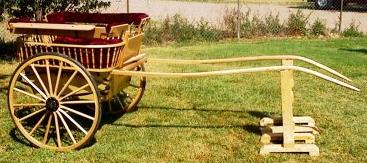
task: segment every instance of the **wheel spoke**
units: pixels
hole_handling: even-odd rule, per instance
[[[36,111],[18,120],[21,121],[26,120],[27,119],[45,110],[46,110],[46,108],[42,108],[42,109]]]
[[[53,115],[54,113],[55,127],[55,128],[57,136],[57,143],[58,147],[61,147],[61,143],[60,132],[58,121],[57,115],[54,111]]]
[[[59,96],[62,95],[62,94],[69,85],[70,83],[74,78],[78,72],[79,71],[74,71],[74,72],[68,80],[64,85],[63,87],[58,94],[57,97],[61,97]]]
[[[45,118],[47,114],[44,114],[36,124],[30,132],[29,135],[32,135],[33,133],[39,126],[43,121]]]
[[[86,105],[86,108],[90,110],[90,111],[94,111],[95,109],[96,108],[89,106],[91,105]]]
[[[53,114],[49,114],[49,117],[48,122],[46,128],[45,135],[44,136],[43,143],[46,144],[48,139],[48,135],[49,133],[52,120],[52,118]]]
[[[47,96],[33,83],[29,78],[24,75],[26,74],[21,73],[19,74],[34,88],[40,95],[41,93],[41,97],[42,95],[44,99],[47,99]]]
[[[81,100],[79,101],[63,101],[59,103],[61,104],[93,104],[97,102],[95,101]]]
[[[112,108],[111,101],[110,99],[108,102],[109,111],[112,112]]]
[[[124,106],[122,102],[119,98],[115,98],[117,99],[117,101],[121,107],[122,108],[124,108]]]
[[[87,84],[83,85],[83,86],[79,88],[64,96],[59,99],[60,101],[78,92],[84,89],[90,85],[88,84]]]
[[[60,108],[64,109],[78,115],[91,120],[94,120],[94,118],[90,116],[80,112],[68,107],[61,105]]]
[[[49,60],[46,60],[46,70],[48,81],[49,87],[49,91],[51,95],[53,95],[53,91],[52,86],[53,88],[50,74]]]
[[[93,94],[92,92],[86,92],[84,93],[76,93],[72,95],[71,96],[71,97],[78,96],[85,96]],[[70,96],[69,95],[69,97],[70,97]]]
[[[56,95],[58,88],[61,76],[62,69],[63,65],[63,62],[60,61],[59,65],[60,64],[58,73],[56,81],[55,89],[54,90],[54,94]]]
[[[47,95],[48,96],[50,96],[49,92],[47,90],[45,85],[40,76],[38,72],[34,66],[35,65],[31,64],[31,67],[37,78],[42,87]]]
[[[45,99],[42,99],[42,98],[35,95],[19,89],[18,88],[14,88],[15,91],[19,92],[34,98],[39,100],[45,102]]]
[[[45,106],[45,104],[43,103],[29,103],[23,104],[24,103],[20,104],[13,104],[13,107],[18,107],[33,106]]]
[[[57,111],[56,113],[57,113],[60,118],[62,123],[66,129],[68,133],[74,144],[76,144],[76,143],[75,139],[68,126],[61,114]]]
[[[86,135],[87,135],[87,131],[83,128],[81,127],[79,123],[78,123],[72,118],[64,111],[60,109],[59,111],[67,117],[74,125],[78,128]]]

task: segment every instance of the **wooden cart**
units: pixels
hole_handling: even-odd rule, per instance
[[[104,33],[98,26],[89,24],[85,25],[38,23],[21,23],[10,23],[9,28],[13,33],[22,34],[23,42],[18,51],[18,57],[22,61],[15,71],[9,83],[8,102],[12,118],[19,131],[33,144],[39,147],[61,151],[65,151],[82,147],[93,137],[99,126],[101,115],[101,108],[106,109],[111,112],[118,111],[129,111],[135,108],[144,93],[147,77],[189,78],[268,71],[279,71],[281,75],[282,118],[278,119],[264,118],[261,122],[264,133],[261,139],[264,145],[260,153],[265,154],[272,152],[307,152],[311,155],[318,155],[318,148],[314,143],[316,133],[314,120],[310,117],[293,117],[292,107],[293,101],[293,71],[299,71],[304,72],[356,91],[360,90],[345,82],[306,68],[295,66],[293,61],[302,61],[322,69],[346,81],[351,81],[347,77],[319,63],[303,57],[286,55],[282,56],[265,56],[207,60],[185,60],[147,59],[144,55],[139,53],[144,33],[141,29],[133,35],[126,34],[124,30],[119,30],[109,33]],[[276,60],[281,61],[282,65],[278,66],[261,67],[207,72],[177,73],[145,72],[143,67],[146,62],[156,62],[170,64],[216,64],[234,62],[257,61],[259,60]],[[95,41],[100,44],[93,45],[67,44],[60,40],[60,35],[73,37],[77,43],[87,41],[75,39],[80,37],[89,38],[88,43]],[[116,37],[124,35],[124,40],[120,42],[114,42]],[[282,140],[280,144],[272,143],[273,140]],[[107,38],[100,41],[102,36]],[[305,143],[298,144],[299,140]]]
[[[105,33],[103,28],[97,25],[34,23],[26,23],[18,22],[9,24],[9,29],[16,34],[21,34],[22,43],[18,49],[17,56],[21,62],[15,71],[9,83],[8,100],[9,107],[14,123],[23,135],[33,144],[39,147],[63,151],[82,147],[92,138],[98,128],[101,117],[101,108],[104,104],[109,112],[129,111],[135,108],[144,93],[146,82],[144,77],[133,78],[129,76],[119,76],[111,74],[112,70],[120,70],[124,69],[138,71],[145,71],[142,63],[146,60],[139,53],[143,37],[142,31],[131,34],[126,34],[126,30],[121,30],[121,26],[125,29],[128,25],[118,25],[117,30],[111,29],[110,33]],[[71,44],[67,41],[75,42],[84,44]],[[124,37],[123,41],[119,37]]]

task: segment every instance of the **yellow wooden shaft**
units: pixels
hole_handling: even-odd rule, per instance
[[[355,91],[360,91],[360,89],[341,81],[330,77],[315,71],[306,68],[295,66],[268,66],[270,67],[265,67],[247,68],[243,69],[225,70],[217,71],[205,72],[183,73],[173,73],[151,72],[140,72],[125,70],[114,70],[110,73],[113,75],[117,75],[134,76],[162,78],[187,78],[215,76],[226,75],[241,74],[245,73],[262,72],[274,71],[291,70],[299,71],[307,73],[318,77],[325,80],[344,87],[351,89]]]
[[[272,55],[270,56],[260,56],[240,57],[235,58],[217,59],[197,60],[185,60],[165,59],[157,59],[153,58],[148,60],[148,62],[155,63],[177,64],[214,64],[227,63],[240,62],[249,61],[270,60],[295,60],[302,61],[320,68],[325,70],[345,80],[350,81],[352,80],[350,79],[336,71],[324,65],[310,59],[301,56],[289,55]]]

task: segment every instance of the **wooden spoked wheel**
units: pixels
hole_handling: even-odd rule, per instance
[[[92,139],[95,133],[98,128],[101,117],[100,100],[99,94],[94,80],[86,69],[79,63],[63,55],[53,54],[41,54],[33,57],[25,61],[18,66],[13,75],[9,85],[8,96],[8,103],[12,119],[16,126],[25,138],[33,144],[39,147],[61,151],[66,151],[82,147]]]
[[[123,90],[121,91],[116,95],[114,97],[112,100],[108,101],[108,112],[112,114],[129,112],[137,110],[137,105],[140,101],[144,93],[146,85],[146,78],[144,77],[131,77],[129,85]],[[145,66],[141,65],[135,68],[134,71],[145,71],[144,67]]]

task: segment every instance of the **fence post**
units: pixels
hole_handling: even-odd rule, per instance
[[[127,0],[127,12],[128,14],[130,9],[129,6],[129,0]]]
[[[339,33],[343,32],[342,31],[342,18],[343,14],[344,0],[342,0],[340,1],[341,5],[340,3],[340,8],[339,23]]]
[[[241,27],[240,18],[240,13],[241,15],[240,8],[240,0],[237,0],[237,38],[240,39],[240,25]]]

